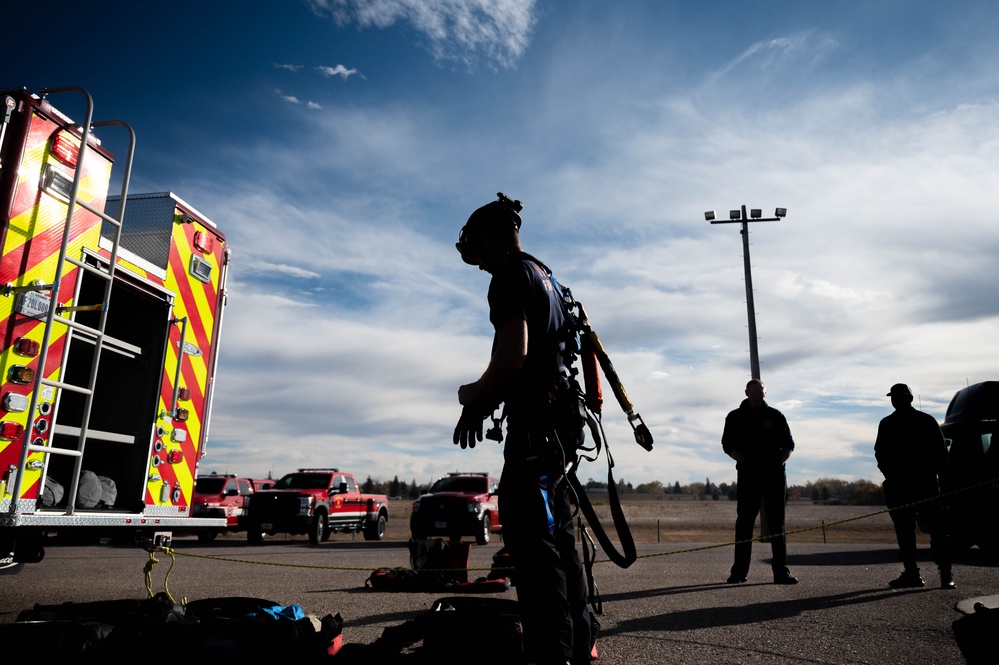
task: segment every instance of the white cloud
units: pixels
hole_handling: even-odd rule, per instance
[[[519,72],[517,95],[498,95],[494,81],[461,80],[460,93],[354,100],[298,116],[293,134],[218,151],[228,163],[248,166],[225,188],[192,178],[180,191],[201,207],[224,211],[234,256],[213,434],[219,455],[235,444],[248,471],[284,470],[317,457],[368,473],[425,480],[451,469],[500,467],[499,446],[459,452],[449,441],[458,412],[455,389],[481,373],[491,346],[485,299],[488,276],[458,262],[452,244],[465,216],[501,190],[525,201],[523,240],[582,300],[632,399],[657,439],[652,454],[634,444],[630,425],[606,391],[604,421],[619,477],[635,482],[733,481],[734,467],[719,443],[724,414],[739,404],[749,372],[743,257],[738,225],[709,225],[703,210],[787,206],[787,219],[749,225],[762,372],[771,400],[787,412],[798,446],[788,468],[792,483],[828,476],[880,479],[871,450],[878,420],[891,410],[884,393],[897,380],[912,384],[924,409],[940,419],[953,392],[968,382],[997,378],[999,361],[992,347],[999,332],[999,295],[990,276],[999,242],[990,219],[999,197],[999,105],[973,94],[926,95],[927,106],[903,105],[898,95],[932,83],[903,68],[893,80],[875,80],[864,67],[831,76],[824,68],[849,56],[835,36],[808,32],[751,46],[734,45],[725,63],[706,70],[647,44],[664,67],[691,67],[684,79],[637,83],[625,72],[648,71],[647,59],[616,61],[616,54],[550,26],[544,36],[557,46],[539,57],[544,72]],[[406,3],[335,2],[321,6],[362,27],[413,19],[418,11]],[[602,480],[606,468],[586,469],[582,473]],[[601,65],[619,74],[600,79]],[[442,12],[452,3],[427,3]]]
[[[451,61],[473,66],[480,60],[503,67],[512,67],[526,50],[535,20],[535,0],[382,0],[373,3],[360,0],[304,0],[317,15],[330,15],[340,25],[355,23],[361,27],[387,28],[400,21],[406,21],[426,39],[426,46],[435,58],[442,61]]]
[[[337,76],[345,80],[354,75],[358,75],[358,70],[355,68],[348,68],[343,65],[339,64],[333,67],[327,66],[317,66],[315,69],[327,78],[331,78]]]
[[[284,102],[295,105],[300,105],[304,103],[299,97],[292,95],[286,95],[278,91],[277,93]],[[305,107],[311,110],[322,110],[323,108],[321,105],[313,101],[304,102]]]
[[[251,264],[248,268],[254,271],[270,272],[279,273],[290,277],[306,279],[317,279],[321,277],[320,273],[303,269],[295,265],[279,264],[270,263],[265,261],[259,261]]]

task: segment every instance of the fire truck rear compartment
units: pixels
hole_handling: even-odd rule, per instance
[[[88,432],[81,468],[112,479],[118,492],[113,509],[140,513],[144,503],[146,472],[152,435],[149,424],[156,422],[161,379],[169,325],[170,305],[165,295],[143,285],[121,278],[122,271],[118,271],[113,285],[90,417]],[[85,395],[62,390],[57,407],[53,446],[76,450],[85,406]],[[89,377],[96,345],[93,338],[75,331],[71,336],[64,366],[64,382],[72,384],[85,384]],[[75,459],[62,455],[50,455],[48,475],[65,486],[71,482]],[[103,294],[103,283],[96,277],[84,272],[77,303],[99,302]],[[77,312],[77,321],[92,327],[97,327],[98,312]]]

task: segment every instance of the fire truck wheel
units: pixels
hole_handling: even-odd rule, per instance
[[[384,515],[379,515],[376,521],[366,526],[364,530],[364,536],[365,540],[381,540],[384,538],[386,530],[386,519]]]
[[[251,524],[247,530],[247,539],[250,544],[254,545],[258,545],[262,543],[263,537],[263,533],[260,528],[255,526]]]
[[[198,540],[205,543],[214,541],[218,535],[218,531],[207,531],[203,530],[198,533]]]
[[[309,531],[309,542],[313,545],[318,545],[323,541],[327,531],[326,514],[319,512],[314,515]]]
[[[480,545],[485,545],[489,543],[490,537],[490,516],[489,512],[484,512],[479,526],[479,530],[476,536],[476,543]]]
[[[20,573],[26,563],[18,561],[16,562],[11,562],[0,564],[0,575],[15,575]]]

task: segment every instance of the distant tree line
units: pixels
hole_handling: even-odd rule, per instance
[[[399,480],[397,475],[390,481],[375,480],[369,475],[360,487],[363,493],[383,494],[389,497],[400,497],[406,499],[415,499],[428,491],[431,485],[430,483],[422,484],[418,484],[415,479],[408,483]]]
[[[833,505],[886,505],[882,484],[863,479],[850,481],[833,478],[821,478],[801,485],[788,486],[788,498],[793,501],[806,500]],[[689,495],[698,500],[735,500],[737,496],[737,483],[712,483],[707,477],[704,482],[694,482],[682,486],[678,480],[671,485],[665,485],[659,480],[641,483],[636,486],[622,479],[615,484],[618,494],[665,495]],[[417,483],[415,479],[408,483],[395,477],[390,481],[376,480],[369,476],[362,484],[362,491],[407,499],[415,499],[429,490],[431,483]],[[588,492],[607,492],[607,483],[589,479],[584,485]]]
[[[808,500],[834,505],[886,505],[882,485],[865,479],[850,481],[833,478],[821,478],[814,481],[809,481],[802,485],[792,485],[788,487],[788,500]],[[690,495],[699,500],[735,500],[737,496],[737,483],[724,483],[716,484],[707,479],[703,482],[694,482],[683,486],[677,481],[670,485],[665,485],[659,481],[646,482],[635,486],[622,479],[615,484],[618,494],[675,495]],[[587,491],[607,491],[607,483],[589,479],[585,484]]]

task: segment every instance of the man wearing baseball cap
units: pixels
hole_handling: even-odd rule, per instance
[[[888,393],[895,411],[880,421],[874,450],[878,465],[885,478],[884,485],[886,502],[893,522],[904,570],[900,576],[887,584],[893,588],[924,587],[917,562],[916,527],[917,517],[922,517],[930,532],[931,552],[940,574],[941,589],[956,589],[952,573],[951,555],[942,502],[939,498],[940,476],[945,472],[948,452],[940,426],[932,416],[914,408],[912,392],[906,384],[898,383],[893,385]]]

